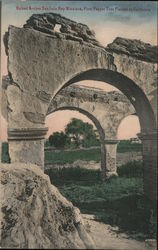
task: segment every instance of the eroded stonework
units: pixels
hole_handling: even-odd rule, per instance
[[[101,47],[100,43],[96,40],[94,31],[90,30],[88,26],[84,24],[78,23],[62,16],[60,14],[52,13],[47,13],[43,14],[35,14],[33,15],[29,18],[24,26],[24,28],[31,28],[35,30],[37,30],[50,35],[58,37],[58,38],[72,40],[76,41],[89,43],[93,45],[99,46]],[[58,31],[57,33],[55,29],[58,24]]]
[[[129,100],[123,94],[116,91],[108,92],[101,90],[92,88],[82,87],[78,85],[73,85],[68,87],[67,87],[60,91],[53,99],[49,106],[47,114],[54,112],[57,110],[61,110],[68,109],[77,110],[87,116],[93,121],[99,131],[101,129],[96,125],[98,121],[105,134],[101,134],[101,139],[117,139],[117,134],[118,128],[122,120],[129,115],[135,114],[135,111]]]
[[[1,248],[38,249],[96,249],[93,241],[87,232],[82,218],[79,209],[75,208],[70,201],[63,197],[55,186],[51,185],[49,177],[42,172],[36,165],[20,163],[13,164],[2,164],[1,169],[1,209],[2,215],[1,240]]]
[[[110,52],[114,52],[118,54],[125,54],[128,56],[134,57],[135,58],[139,60],[153,63],[157,63],[158,52],[157,47],[158,46],[152,46],[151,44],[142,42],[142,41],[135,39],[129,39],[125,38],[117,37],[112,43],[108,44],[106,49]]]

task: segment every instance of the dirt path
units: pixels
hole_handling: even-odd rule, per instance
[[[114,250],[154,250],[157,248],[153,246],[156,242],[152,242],[146,243],[148,242],[143,242],[129,238],[126,234],[122,233],[117,234],[115,231],[113,231],[114,228],[109,225],[99,222],[98,222],[94,220],[94,216],[92,215],[83,214],[82,216],[84,220],[87,230],[91,236],[94,241],[97,248],[97,249]],[[151,243],[151,247],[150,244],[148,244]]]

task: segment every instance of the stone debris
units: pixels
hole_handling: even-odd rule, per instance
[[[47,34],[57,36],[60,38],[64,38],[70,40],[74,40],[82,42],[82,41],[85,42],[93,44],[93,45],[102,47],[100,43],[96,40],[95,35],[95,33],[92,29],[91,31],[88,26],[84,24],[78,23],[60,15],[61,14],[53,13],[43,13],[41,14],[33,14],[26,22],[23,27],[25,28],[29,28],[34,29]],[[57,27],[57,32],[56,30]],[[60,35],[58,34],[61,33]]]
[[[112,52],[114,52],[120,54],[125,54],[136,58],[139,60],[145,61],[153,63],[157,63],[158,55],[158,46],[152,46],[151,44],[142,42],[142,41],[134,39],[129,39],[118,37],[116,38],[115,38],[113,42],[107,45],[107,51]]]
[[[42,172],[36,165],[20,163],[15,164],[1,164],[1,197],[2,219],[1,246],[3,248],[37,249],[95,249],[95,246],[91,238],[88,234],[85,229],[84,223],[80,214],[80,211],[72,205],[73,204],[63,197],[55,186],[51,185],[49,177]]]

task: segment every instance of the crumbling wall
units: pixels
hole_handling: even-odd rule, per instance
[[[96,46],[102,47],[100,43],[96,40],[95,36],[95,32],[92,30],[90,30],[88,26],[84,24],[78,23],[60,15],[61,14],[51,13],[46,13],[42,14],[34,14],[29,18],[23,28],[27,28],[37,30],[50,35],[53,36],[64,39],[77,41],[81,42],[85,42]],[[56,26],[58,26],[58,33],[56,30]]]
[[[133,47],[128,45],[136,42],[127,42],[127,46],[131,49],[125,49],[125,54],[121,48],[120,53],[111,47],[111,49],[103,48],[96,40],[93,33],[87,26],[76,23],[56,14],[46,13],[47,14],[33,15],[21,29],[10,25],[5,37],[5,43],[6,53],[8,57],[8,73],[10,80],[10,84],[7,88],[7,95],[9,107],[8,116],[8,128],[10,156],[16,161],[21,160],[22,151],[27,152],[23,156],[23,161],[27,162],[31,160],[32,164],[39,160],[35,159],[41,157],[40,164],[44,162],[43,158],[44,152],[43,141],[46,130],[44,127],[44,122],[48,109],[50,103],[58,91],[66,85],[83,80],[96,80],[109,83],[118,88],[129,98],[135,109],[140,121],[142,135],[140,137],[144,140],[149,140],[145,142],[144,153],[144,159],[146,159],[146,169],[145,173],[147,178],[149,168],[152,176],[156,176],[155,149],[153,154],[154,159],[151,158],[151,152],[156,142],[156,123],[155,114],[150,104],[151,95],[156,89],[156,76],[157,70],[153,55],[156,48],[148,45],[146,58],[142,53],[141,45],[137,45]],[[145,181],[150,186],[149,190],[155,194],[155,184]],[[54,25],[61,25],[60,32],[54,30]],[[20,144],[15,154],[16,140]],[[39,155],[36,155],[36,150],[35,143],[39,149]],[[97,108],[102,107],[96,101]],[[21,134],[25,131],[25,140]],[[32,154],[36,158],[27,158]],[[149,63],[148,59],[151,52],[151,59]],[[138,50],[139,57],[134,51]],[[150,167],[147,160],[147,159],[150,159]],[[33,133],[36,129],[38,133]],[[112,115],[115,117],[115,111]]]
[[[134,108],[126,96],[116,91],[108,92],[101,90],[97,90],[92,88],[80,87],[76,85],[72,85],[65,88],[60,91],[53,99],[49,106],[47,114],[54,112],[60,109],[71,109],[75,108],[79,110],[81,109],[86,111],[96,117],[104,131],[105,137],[107,139],[116,139],[117,135],[117,131],[121,121],[127,116],[130,115],[135,114]]]
[[[157,61],[158,63],[158,46],[152,46],[151,44],[142,42],[142,41],[134,39],[129,39],[117,37],[113,42],[107,45],[106,50],[111,53],[114,57],[114,62],[117,68],[117,71],[123,73],[131,79],[133,79],[136,84],[141,88],[148,98],[151,105],[153,109],[155,115],[157,118],[157,107],[155,99],[156,99],[158,74]]]

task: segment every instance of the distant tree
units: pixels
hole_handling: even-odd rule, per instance
[[[69,140],[68,136],[63,132],[57,132],[53,133],[53,134],[49,136],[49,142],[51,146],[55,146],[57,148],[64,148],[68,142]]]
[[[98,144],[98,141],[92,125],[79,119],[73,118],[69,124],[67,124],[65,131],[66,135],[71,138],[71,142],[75,144],[75,147],[80,147],[81,145],[84,147],[90,147],[90,146]]]

